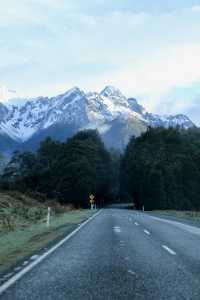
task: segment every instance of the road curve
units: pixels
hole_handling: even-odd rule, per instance
[[[75,300],[118,300],[141,299],[152,300],[172,299],[181,300],[200,300],[200,229],[187,225],[160,218],[156,218],[144,213],[120,209],[104,209],[101,213],[83,227],[60,247],[3,293],[0,299],[11,300],[48,300],[52,299]]]

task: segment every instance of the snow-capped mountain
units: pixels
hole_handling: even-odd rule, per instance
[[[32,99],[27,99],[23,105],[8,105],[0,104],[0,139],[1,143],[5,147],[0,147],[0,151],[3,151],[10,147],[12,141],[12,151],[14,143],[16,149],[31,148],[37,147],[40,141],[47,136],[63,140],[80,130],[85,129],[98,129],[104,140],[107,145],[122,148],[124,147],[132,135],[138,136],[146,130],[147,126],[161,126],[166,127],[179,125],[188,128],[194,126],[191,120],[185,115],[167,116],[160,116],[148,112],[133,98],[127,98],[117,89],[111,86],[107,86],[99,93],[93,92],[85,93],[78,88],[74,88],[61,95],[54,97],[40,97]]]
[[[0,124],[0,128],[3,133],[9,135],[10,137],[18,142],[24,142],[31,138],[37,131],[43,130],[50,127],[51,125],[59,123],[73,124],[76,123],[78,127],[82,127],[87,121],[85,100],[84,94],[77,88],[75,88],[62,95],[53,98],[41,97],[34,99],[30,99],[22,106],[13,105],[7,106],[8,111],[4,118]]]

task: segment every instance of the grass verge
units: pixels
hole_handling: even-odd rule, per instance
[[[153,214],[161,215],[166,216],[178,218],[183,220],[187,220],[195,222],[200,223],[200,212],[198,211],[185,211],[167,210],[157,210],[153,211]]]
[[[23,206],[20,200],[8,195],[0,194],[0,201],[1,216],[4,216],[4,219],[7,219],[7,214],[9,217],[9,226],[4,222],[1,223],[0,230],[0,273],[4,272],[8,269],[13,266],[26,257],[42,249],[52,241],[61,238],[66,233],[73,229],[76,225],[82,222],[93,214],[94,212],[90,210],[75,210],[63,208],[63,212],[59,207],[59,213],[54,213],[50,220],[50,226],[47,227],[44,215],[47,210],[47,205],[43,204],[39,204],[35,201],[24,201],[24,196],[19,196],[23,198]],[[33,215],[38,216],[33,218]]]

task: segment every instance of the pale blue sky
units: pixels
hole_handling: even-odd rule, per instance
[[[135,96],[150,110],[161,113],[188,113],[191,118],[200,124],[200,1],[190,0],[171,0],[165,1],[145,0],[35,0],[2,0],[0,10],[0,86],[17,91],[17,95],[27,96],[50,95],[55,95],[77,85],[84,90],[101,90],[105,85],[110,84],[120,88],[123,93],[128,96]]]

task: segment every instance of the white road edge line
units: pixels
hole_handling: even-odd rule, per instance
[[[38,258],[26,267],[22,269],[22,270],[12,277],[7,281],[0,286],[0,295],[1,295],[18,280],[22,277],[37,265],[41,262],[47,257],[61,246],[68,240],[73,236],[83,227],[89,222],[102,212],[103,209],[102,209],[89,218],[73,231],[63,239],[51,248],[45,253]]]
[[[130,270],[128,270],[128,274],[129,273],[132,275],[136,275],[136,273],[134,271]]]
[[[171,249],[165,245],[162,245],[162,247],[172,255],[176,255],[176,252],[175,252]]]
[[[150,232],[149,231],[145,229],[144,232],[145,233],[148,235],[150,235]]]
[[[164,219],[160,217],[151,216],[147,214],[145,215],[148,216],[148,217],[157,221],[159,221],[167,223],[177,227],[178,228],[186,231],[199,236],[200,234],[200,228],[193,225],[189,225],[181,222],[182,221],[176,221],[168,219]]]

